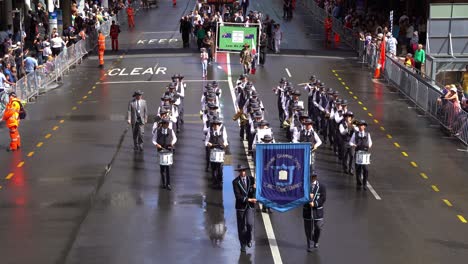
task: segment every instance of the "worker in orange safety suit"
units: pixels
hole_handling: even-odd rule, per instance
[[[110,28],[110,34],[112,47],[112,51],[119,51],[118,38],[120,31],[121,33],[119,25],[115,24],[115,21],[112,21],[112,24]]]
[[[135,27],[134,18],[134,11],[132,7],[130,6],[129,5],[126,11],[128,16],[128,22],[129,28]]]
[[[18,150],[21,146],[21,142],[19,133],[18,129],[20,121],[19,114],[21,108],[21,104],[14,91],[9,94],[9,102],[6,107],[4,113],[2,120],[6,121],[6,125],[9,130],[10,138],[11,140],[10,145],[7,151],[14,151]]]
[[[324,22],[325,32],[326,42],[327,44],[331,42],[332,24],[332,18],[328,15]]]
[[[105,37],[103,33],[99,30],[98,41],[98,51],[99,63],[99,67],[103,67],[104,65],[104,60],[105,42]]]

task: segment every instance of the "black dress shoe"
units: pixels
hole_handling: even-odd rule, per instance
[[[245,253],[246,251],[245,245],[242,245],[240,251]]]
[[[351,169],[347,172],[351,175],[354,175],[354,171]]]
[[[319,247],[319,243],[314,243],[314,246],[312,247],[317,248]]]
[[[166,185],[162,184],[164,185],[161,185],[162,190],[163,189],[166,189]]]
[[[171,185],[167,184],[169,185],[166,186],[167,190],[171,191]]]
[[[267,213],[267,211],[266,207],[263,207],[262,210],[262,212]]]
[[[252,247],[252,242],[248,242],[247,246],[250,248]]]

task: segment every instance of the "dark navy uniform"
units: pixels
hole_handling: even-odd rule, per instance
[[[237,220],[238,234],[239,240],[241,247],[241,251],[245,252],[245,246],[252,247],[254,213],[254,209],[255,203],[248,200],[248,199],[255,198],[255,194],[256,190],[254,186],[255,185],[255,181],[254,177],[250,176],[243,176],[241,175],[246,172],[239,172],[241,174],[232,181],[233,188],[236,201],[235,204]],[[247,168],[241,165],[239,165],[236,171],[245,171]]]
[[[307,241],[307,248],[309,252],[311,250],[312,242],[314,247],[317,248],[320,236],[324,223],[324,204],[326,200],[326,188],[324,184],[323,184],[316,181],[311,183],[310,194],[314,196],[311,199],[311,203],[304,204],[303,209],[303,214],[305,233]]]

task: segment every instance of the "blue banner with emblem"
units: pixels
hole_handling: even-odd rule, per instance
[[[256,144],[256,197],[259,202],[277,211],[284,212],[309,202],[310,172],[310,163],[311,147],[310,143],[274,143],[270,144]]]

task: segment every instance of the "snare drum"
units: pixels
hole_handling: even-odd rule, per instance
[[[221,163],[225,162],[224,161],[225,151],[221,149],[216,148],[212,148],[210,154],[210,162]]]
[[[169,166],[173,164],[173,155],[172,151],[164,150],[163,150],[159,152],[159,164],[162,166]]]
[[[356,164],[361,165],[369,165],[370,163],[370,158],[371,154],[369,152],[363,151],[357,151],[356,154]]]

